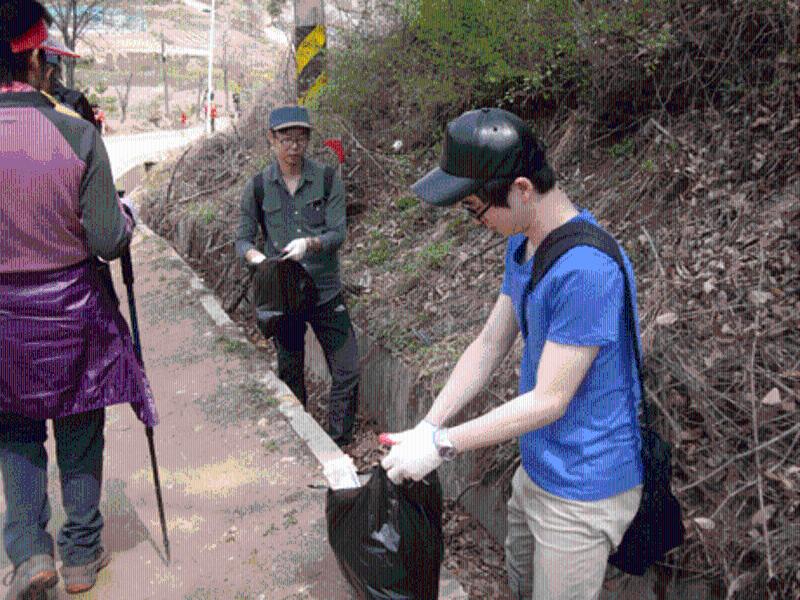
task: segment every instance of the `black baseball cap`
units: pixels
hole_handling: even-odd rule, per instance
[[[476,192],[488,182],[499,179],[513,179],[519,176],[528,176],[533,171],[539,170],[545,163],[544,149],[524,121],[512,113],[498,108],[482,108],[466,112],[447,124],[440,165],[411,186],[411,190],[424,201],[435,206],[449,206]]]

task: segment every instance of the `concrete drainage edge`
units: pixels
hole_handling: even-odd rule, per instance
[[[268,371],[259,381],[279,402],[279,410],[287,420],[294,431],[303,441],[322,467],[324,475],[331,487],[335,487],[340,478],[346,477],[347,467],[353,460],[342,451],[313,417],[305,410],[286,384],[277,377],[272,371]],[[138,222],[137,226],[146,236],[158,239],[165,243],[174,260],[181,262],[185,269],[193,274],[189,284],[193,289],[201,293],[200,304],[218,327],[235,328],[240,335],[239,341],[252,345],[241,327],[235,324],[216,297],[205,285],[202,280],[169,242],[157,234],[145,224]],[[468,600],[468,596],[459,582],[449,571],[442,566],[440,580],[440,600]]]

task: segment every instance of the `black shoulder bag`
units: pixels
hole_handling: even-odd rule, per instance
[[[646,401],[643,379],[641,349],[635,325],[631,287],[619,248],[615,240],[604,230],[586,221],[571,221],[550,233],[535,251],[532,277],[523,296],[523,304],[521,330],[527,335],[527,323],[524,305],[530,293],[558,259],[571,248],[581,245],[594,247],[612,258],[622,271],[625,284],[625,306],[627,326],[634,344],[634,353],[640,384],[644,421],[641,425],[642,446],[641,451],[644,473],[642,496],[639,508],[616,551],[609,558],[609,562],[621,571],[641,577],[650,565],[659,560],[669,551],[683,543],[685,531],[682,521],[680,505],[671,490],[671,446],[659,436],[652,426],[650,407]]]
[[[319,297],[317,288],[312,278],[301,264],[292,260],[283,260],[279,257],[270,257],[255,267],[255,276],[253,280],[253,303],[258,328],[267,339],[276,333],[280,319],[285,315],[297,315],[310,312],[316,305]],[[263,210],[264,190],[263,172],[259,172],[254,178],[254,199],[258,221],[265,239],[277,254],[277,250],[268,236]],[[324,173],[324,202],[327,202],[331,190],[334,170],[326,165]]]

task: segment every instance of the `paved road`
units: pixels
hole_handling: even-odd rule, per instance
[[[200,2],[196,0],[182,0],[185,5],[196,10],[203,12],[210,12],[211,5],[210,1],[205,3],[204,2]]]
[[[178,130],[155,131],[129,135],[108,136],[103,139],[109,154],[113,174],[115,179],[119,178],[132,168],[147,161],[160,161],[169,151],[185,146],[203,136],[205,132],[204,125]],[[216,122],[217,131],[225,130],[229,122],[229,118],[218,118]]]

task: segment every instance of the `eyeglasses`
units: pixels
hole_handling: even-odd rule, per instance
[[[473,218],[479,222],[486,213],[493,205],[484,202],[480,208],[476,209],[472,206],[462,201],[462,207],[467,213],[469,217]]]
[[[282,146],[286,148],[293,146],[302,147],[308,144],[309,138],[305,136],[301,137],[287,137],[275,136],[278,143]]]

